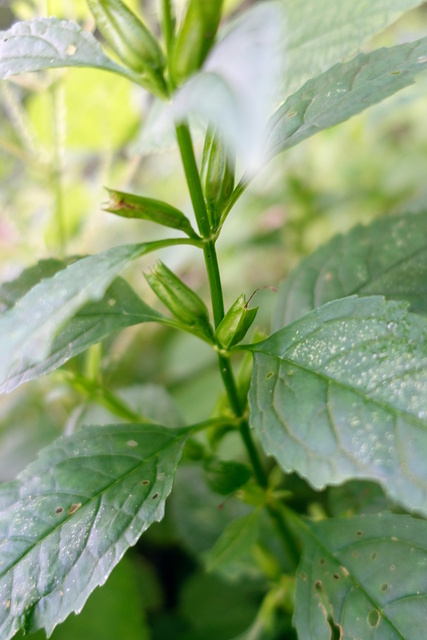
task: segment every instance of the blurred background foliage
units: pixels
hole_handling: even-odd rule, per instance
[[[104,186],[163,199],[182,209],[191,218],[191,206],[173,140],[154,137],[146,125],[152,101],[143,90],[107,73],[91,70],[63,70],[18,77],[0,85],[0,274],[2,281],[15,278],[22,269],[43,258],[90,254],[121,243],[151,240],[166,232],[149,223],[124,220],[103,212]],[[258,288],[254,301],[261,306],[256,331],[268,333],[275,288],[301,258],[335,234],[387,213],[424,210],[427,193],[427,128],[425,124],[427,81],[426,75],[418,83],[344,124],[315,136],[273,160],[252,183],[229,218],[218,246],[226,303],[230,304],[243,291],[248,297]],[[228,434],[218,442],[202,440],[194,444],[178,472],[175,491],[168,502],[166,520],[150,529],[114,573],[109,583],[94,593],[81,617],[73,617],[54,632],[53,640],[63,640],[83,633],[92,640],[113,638],[167,640],[228,640],[243,633],[254,621],[269,579],[276,580],[288,563],[266,523],[257,545],[250,544],[210,574],[203,573],[209,549],[229,522],[248,513],[256,498],[249,490],[223,498],[208,485],[206,472],[192,461],[214,454],[223,460],[244,458],[239,443]],[[195,339],[154,325],[129,330],[69,362],[66,368],[0,399],[0,481],[10,480],[50,441],[83,425],[125,421],[120,403],[171,427],[207,418],[215,409],[221,389],[214,353]],[[7,29],[15,20],[50,14],[78,21],[90,30],[94,25],[83,0],[18,0],[0,3],[0,29]],[[161,258],[206,299],[206,281],[200,255],[192,247],[165,250]],[[410,13],[366,47],[389,46],[427,35],[427,7]],[[345,513],[352,484],[313,497],[311,490],[295,477],[290,480],[296,501],[315,509]],[[281,585],[280,606],[265,606],[272,630],[268,638],[292,637],[288,603],[293,589],[292,582]],[[157,305],[141,274],[156,259],[151,257],[126,274],[137,292],[151,305]],[[358,509],[367,510],[385,499],[378,488],[365,482]],[[127,1],[156,29],[156,1]],[[227,12],[243,3],[228,1]],[[200,154],[203,141],[200,135],[197,149]]]

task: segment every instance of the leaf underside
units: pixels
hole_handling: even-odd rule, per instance
[[[371,295],[382,295],[389,299],[406,300],[410,303],[410,310],[423,314],[427,314],[427,213],[379,218],[367,226],[357,226],[345,235],[338,235],[302,261],[291,273],[280,289],[273,320],[273,330],[277,330],[304,315],[313,309],[335,299],[346,297],[353,294],[364,296]]]
[[[407,516],[379,514],[345,519],[333,519],[311,525],[304,540],[303,557],[297,573],[297,586],[295,602],[294,622],[299,638],[306,640],[328,640],[332,637],[366,640],[419,640],[425,636],[425,615],[427,600],[427,523]]]
[[[368,298],[347,298],[326,304],[271,336],[268,340],[250,347],[254,353],[254,370],[249,398],[251,422],[258,434],[267,453],[272,454],[286,472],[296,471],[318,489],[356,477],[378,481],[391,498],[399,501],[408,508],[427,514],[427,393],[427,320],[422,316],[409,313],[403,303],[387,302],[382,298],[373,296]]]
[[[64,326],[86,303],[102,300],[107,289],[122,270],[135,259],[149,252],[168,245],[170,240],[156,242],[119,246],[98,254],[79,259],[49,278],[43,279],[26,293],[12,308],[5,311],[0,318],[0,387],[9,380],[21,375],[22,371],[31,368],[48,357],[55,337]],[[78,325],[74,322],[73,331],[78,330]]]
[[[30,465],[15,482],[0,486],[0,638],[8,640],[20,629],[28,632],[44,628],[48,634],[72,612],[80,610],[95,587],[104,583],[127,549],[136,542],[146,528],[163,517],[165,500],[170,492],[176,467],[180,459],[185,438],[183,432],[153,425],[127,425],[86,428],[70,437],[61,439],[42,451],[38,460]]]
[[[269,148],[272,155],[280,152],[297,144],[321,130],[332,127],[350,118],[370,106],[379,102],[413,83],[418,75],[427,70],[427,37],[414,42],[376,50],[367,54],[360,54],[348,62],[338,64],[314,79],[310,80],[294,94],[288,98],[272,117],[270,121]]]
[[[105,55],[99,43],[89,32],[85,31],[72,21],[60,20],[54,17],[48,18],[38,18],[28,21],[18,22],[7,31],[0,32],[0,78],[5,79],[10,76],[27,72],[32,72],[61,67],[93,67],[118,73],[134,80],[134,74],[116,63]]]
[[[123,278],[117,278],[109,288],[101,301],[87,304],[63,328],[54,340],[48,356],[38,363],[25,365],[8,376],[0,387],[0,392],[10,392],[25,382],[47,374],[61,366],[73,357],[84,351],[91,346],[126,328],[140,323],[156,321],[161,322],[167,319],[144,303]]]
[[[371,0],[364,2],[357,0],[342,0],[338,5],[326,0],[286,0],[286,11],[288,64],[283,89],[286,95],[295,92],[309,79],[314,77],[336,64],[358,52],[361,46],[396,20],[404,13],[422,4],[422,0]]]

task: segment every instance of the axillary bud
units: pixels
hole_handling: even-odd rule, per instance
[[[227,349],[240,342],[245,336],[250,327],[253,324],[259,307],[248,309],[248,303],[243,293],[232,305],[219,325],[216,332],[217,339],[220,345]]]

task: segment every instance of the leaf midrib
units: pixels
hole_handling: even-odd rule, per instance
[[[90,502],[98,499],[116,484],[124,480],[138,470],[141,466],[166,449],[179,441],[179,438],[185,438],[185,434],[182,435],[172,440],[171,440],[151,455],[143,460],[141,460],[138,464],[125,474],[116,479],[97,493],[90,497],[75,513],[71,514],[51,529],[41,538],[35,542],[11,565],[2,573],[0,573],[0,580],[11,571],[30,553],[40,545],[44,543],[53,533],[59,529],[74,516],[77,518],[81,508],[87,506]],[[19,496],[20,501],[25,498],[25,496]],[[89,458],[94,456],[78,456]],[[114,453],[110,455],[114,457]],[[75,458],[67,458],[71,460]]]

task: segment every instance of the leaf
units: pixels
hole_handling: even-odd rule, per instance
[[[13,308],[5,312],[0,319],[0,386],[25,368],[43,360],[49,353],[54,337],[64,325],[85,303],[102,299],[106,290],[118,274],[133,260],[148,252],[177,242],[172,240],[115,247],[99,254],[80,259],[57,273],[52,278],[44,279],[30,290]]]
[[[268,340],[249,346],[254,353],[254,370],[249,398],[251,419],[266,452],[273,455],[286,472],[296,471],[318,489],[353,478],[371,479],[380,483],[387,494],[409,508],[427,514],[427,471],[425,463],[427,443],[427,321],[424,317],[409,313],[403,303],[385,301],[379,297],[359,298],[351,297],[326,304],[271,336]]]
[[[387,298],[410,301],[410,310],[423,314],[427,314],[427,213],[379,218],[367,226],[357,226],[345,235],[338,235],[305,259],[293,270],[278,292],[278,300],[273,319],[273,328],[277,330],[315,308],[333,300],[355,294],[364,295],[383,295]]]
[[[37,264],[26,269],[15,279],[1,284],[0,289],[0,304],[3,309],[10,308],[26,293],[34,286],[39,283],[42,279],[51,277],[66,266],[65,262],[55,259],[40,260]]]
[[[310,525],[306,530],[303,558],[298,573],[294,620],[299,638],[306,640],[328,640],[332,637],[369,639],[406,640],[418,640],[425,636],[425,610],[427,598],[426,566],[427,562],[427,522],[406,516],[387,514],[379,514],[345,519],[333,519]]]
[[[226,566],[233,563],[251,550],[257,539],[259,530],[259,511],[256,510],[247,516],[233,520],[227,527],[210,552],[207,559],[207,570],[212,571]]]
[[[331,127],[346,120],[370,106],[379,102],[413,83],[418,75],[427,70],[427,37],[414,42],[376,50],[368,54],[360,54],[349,62],[338,64],[314,79],[309,81],[296,93],[288,98],[272,117],[270,123],[271,127],[269,145],[273,155],[293,146],[321,130]]]
[[[115,640],[119,637],[123,637],[127,640],[150,640],[149,630],[144,618],[144,614],[141,608],[140,587],[135,564],[135,558],[126,555],[114,569],[105,585],[96,589],[89,598],[82,612],[78,616],[70,615],[66,621],[56,628],[51,637],[52,640],[74,640],[80,636],[96,640]],[[30,635],[31,640],[46,640],[46,634],[42,631]],[[22,640],[28,638],[20,633],[16,636],[16,640]]]
[[[214,458],[205,463],[206,481],[209,487],[212,491],[221,495],[228,495],[234,492],[248,482],[252,475],[251,469],[248,465],[238,462],[230,460],[219,460]]]
[[[422,0],[371,0],[364,2],[357,0],[342,0],[338,3],[333,3],[328,0],[287,0],[286,7],[288,66],[284,82],[284,91],[286,96],[298,89],[309,79],[328,69],[338,62],[357,53],[361,45],[399,18],[404,13],[422,4]]]
[[[172,114],[177,123],[186,120],[191,115],[196,115],[209,122],[219,133],[223,140],[227,142],[232,153],[237,153],[249,171],[261,167],[264,160],[267,125],[279,70],[283,65],[282,55],[283,31],[282,25],[284,17],[281,2],[268,2],[256,6],[242,15],[212,49],[201,72],[193,75],[184,87],[175,94],[172,110]]]
[[[176,467],[180,459],[185,438],[185,433],[157,426],[133,424],[86,428],[67,438],[62,438],[41,452],[39,459],[28,467],[18,478],[17,482],[4,485],[0,488],[0,604],[0,634],[3,640],[9,640],[19,628],[28,633],[44,627],[48,635],[72,612],[80,610],[95,587],[104,583],[127,549],[134,544],[149,525],[163,518],[165,500],[170,492]]]
[[[99,43],[92,34],[80,28],[75,22],[51,18],[36,18],[30,21],[18,22],[7,31],[0,32],[0,78],[5,79],[10,76],[27,72],[32,72],[61,67],[93,67],[110,71],[126,76],[133,80],[135,76],[132,72],[117,64],[105,55]]]
[[[11,373],[0,387],[0,392],[10,392],[23,383],[46,374],[56,369],[75,356],[88,348],[127,327],[142,323],[155,321],[160,322],[168,322],[166,318],[144,303],[128,284],[122,278],[117,278],[109,288],[101,301],[89,304],[83,307],[78,314],[67,323],[54,340],[49,353],[43,360],[37,363],[26,364]]]

